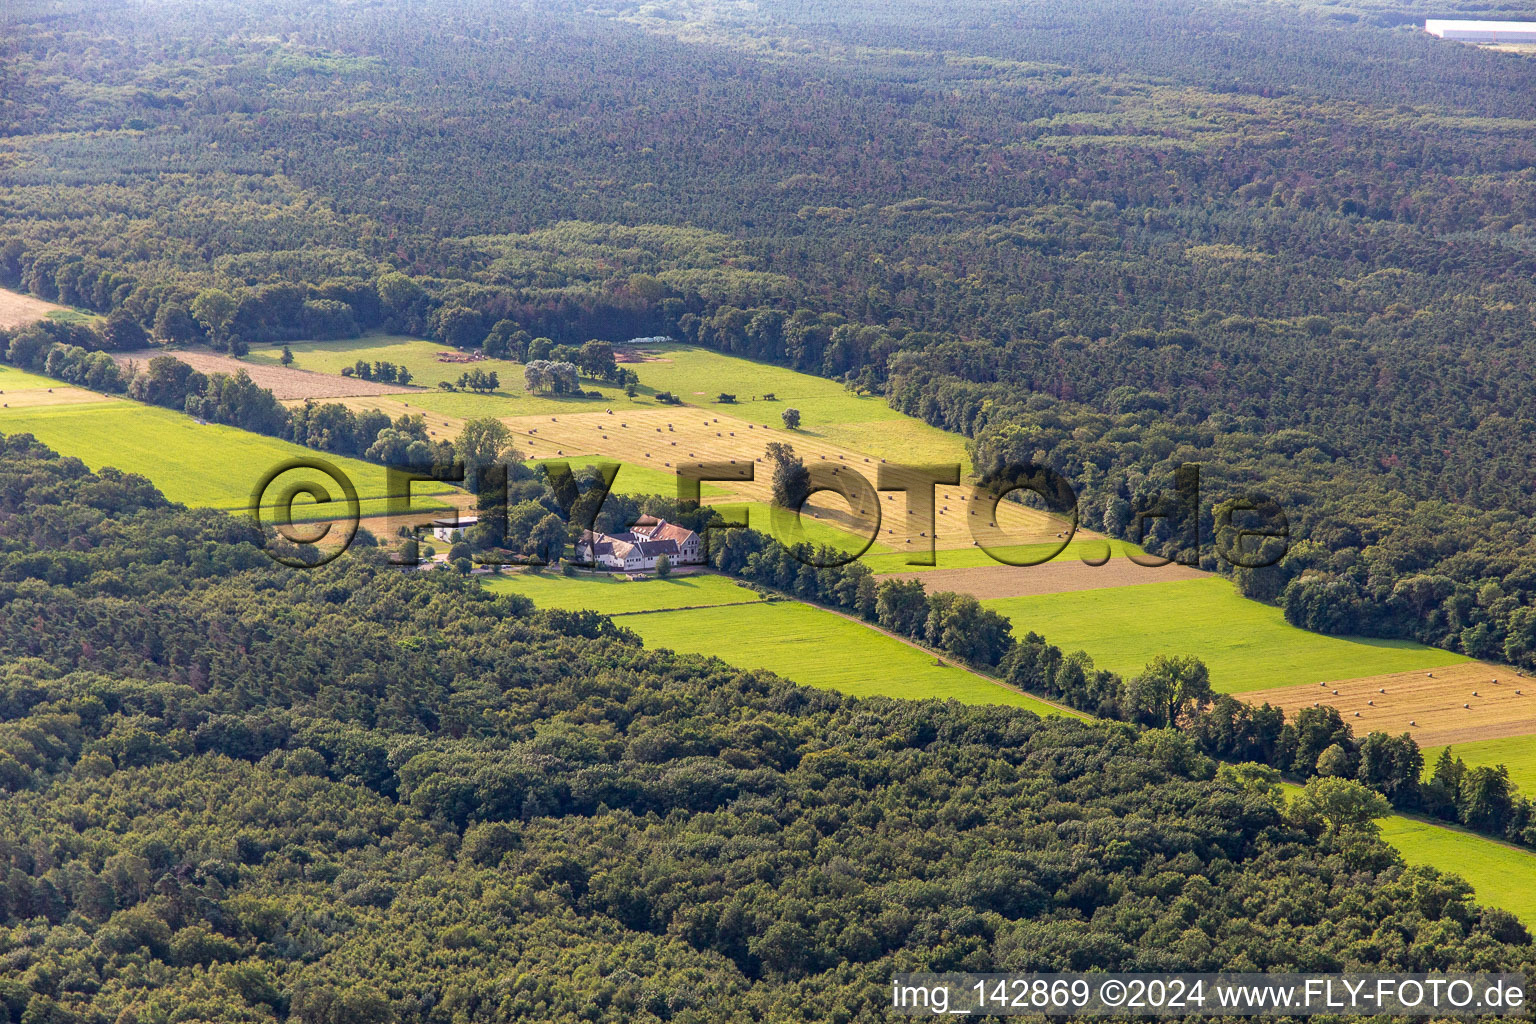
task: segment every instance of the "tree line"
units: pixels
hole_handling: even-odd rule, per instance
[[[88,1023],[173,1018],[337,1024],[523,1019],[696,1022],[766,1018],[875,1019],[892,970],[1216,970],[1238,960],[1257,969],[1529,970],[1529,934],[1510,913],[1477,905],[1464,881],[1405,864],[1374,833],[1367,791],[1344,779],[1319,780],[1289,803],[1262,770],[1218,766],[1185,730],[1131,728],[944,701],[855,700],[701,657],[650,652],[612,620],[587,612],[535,611],[525,599],[493,595],[454,572],[398,573],[372,548],[304,573],[272,565],[247,520],[170,505],[141,477],[92,473],[21,435],[0,439],[0,914],[9,971],[0,980],[0,1014],[11,1021]],[[1389,952],[1358,942],[1360,930],[1400,937]]]

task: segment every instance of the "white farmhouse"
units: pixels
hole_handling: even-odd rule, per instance
[[[636,571],[654,569],[658,559],[665,554],[673,565],[701,564],[703,560],[703,550],[699,536],[693,531],[646,514],[638,520],[629,531],[617,535],[585,530],[575,549],[577,561],[591,563],[599,567],[615,571]]]
[[[435,538],[441,541],[452,541],[455,534],[461,534],[478,524],[478,516],[469,516],[456,518],[440,518],[432,520],[432,531]]]

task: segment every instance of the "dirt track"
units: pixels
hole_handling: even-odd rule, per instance
[[[132,361],[142,368],[150,359],[160,355],[171,355],[205,374],[247,372],[254,383],[272,391],[279,400],[321,399],[418,393],[421,389],[413,387],[379,383],[286,367],[247,363],[229,356],[198,350],[139,349],[130,352],[114,353],[114,359],[122,366]]]
[[[1389,674],[1315,685],[1289,687],[1242,693],[1242,699],[1252,704],[1272,703],[1285,709],[1288,716],[1315,703],[1336,707],[1359,737],[1373,731],[1412,734],[1421,746],[1437,746],[1536,733],[1536,679],[1518,676],[1511,669],[1482,662],[1470,662],[1433,669]]]
[[[882,574],[881,579],[918,579],[931,591],[950,591],[967,594],[983,599],[1028,596],[1202,578],[1206,575],[1197,569],[1175,564],[1148,568],[1125,558],[1113,558],[1102,566],[1091,566],[1070,555],[1046,563],[1030,566],[993,565],[970,568],[938,569],[921,572]]]

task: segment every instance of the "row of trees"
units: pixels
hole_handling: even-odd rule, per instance
[[[371,363],[360,359],[352,367],[342,367],[341,375],[367,381],[376,381],[382,383],[408,385],[413,378],[412,371],[406,366],[386,361],[375,361]],[[284,353],[288,351],[285,346]]]
[[[832,565],[843,557],[835,551],[791,550],[753,531],[727,531],[710,556],[717,568],[810,600],[841,607],[894,632],[920,640],[981,667],[1002,666],[1006,678],[1025,689],[1058,695],[1099,715],[1172,727],[1192,707],[1201,707],[1211,698],[1203,670],[1171,663],[1129,682],[1093,669],[1081,651],[1059,666],[1037,636],[1015,648],[1008,621],[964,594],[926,594],[919,581],[879,581],[862,564]],[[107,354],[57,340],[64,337],[101,345],[90,328],[47,322],[6,337],[6,357],[24,367],[116,390],[205,419],[288,439],[323,450],[401,466],[445,465],[456,457],[476,467],[508,455],[506,429],[494,420],[471,422],[455,446],[431,441],[421,416],[390,419],[379,412],[357,414],[338,404],[310,404],[290,412],[244,374],[204,376],[170,356],[157,357],[126,381]],[[1275,713],[1224,706],[1219,710],[1229,736],[1212,754],[1261,761],[1298,774],[1356,777],[1402,807],[1417,808],[1529,844],[1530,804],[1515,795],[1503,768],[1467,768],[1443,757],[1428,788],[1418,786],[1423,762],[1410,738],[1370,737],[1358,744],[1332,708],[1332,731],[1340,740],[1320,750],[1285,745]],[[558,562],[570,537],[564,510],[553,491],[524,466],[513,464],[514,502],[499,507],[495,495],[487,496],[473,549]],[[772,445],[775,503],[789,509],[804,504],[807,470],[789,445]],[[1149,694],[1166,690],[1181,696],[1161,709]]]
[[[715,569],[804,600],[847,610],[871,623],[996,673],[1012,687],[1055,698],[1097,716],[1153,728],[1178,728],[1195,737],[1202,752],[1225,761],[1262,763],[1297,778],[1340,778],[1356,781],[1403,810],[1424,812],[1510,841],[1536,847],[1536,810],[1528,799],[1516,793],[1504,765],[1469,767],[1446,750],[1426,780],[1423,755],[1411,736],[1378,733],[1358,738],[1335,707],[1304,708],[1288,723],[1282,710],[1267,704],[1256,707],[1212,690],[1207,668],[1194,657],[1159,656],[1133,679],[1097,668],[1082,650],[1067,655],[1034,632],[1015,639],[1010,621],[968,596],[947,592],[928,593],[920,580],[882,579],[835,548],[786,545],[756,530],[719,528],[723,518],[710,508],[682,509],[669,499],[608,495],[595,515],[598,530],[619,531],[644,512],[709,532],[708,560]],[[792,490],[804,468],[783,444],[775,454],[775,490]],[[586,500],[576,505],[572,521],[587,522],[603,489],[595,473],[577,477]],[[568,516],[551,492],[544,497],[544,510]]]
[[[431,440],[423,414],[401,415],[393,420],[378,410],[356,412],[339,403],[309,402],[290,410],[271,391],[256,384],[246,372],[204,374],[171,355],[152,356],[145,365],[122,369],[102,347],[101,335],[88,326],[47,321],[11,332],[0,330],[0,354],[8,363],[98,390],[123,393],[136,400],[182,412],[207,422],[224,424],[291,441],[321,451],[363,459],[387,465],[419,469],[451,465],[457,451],[452,443]]]
[[[139,478],[92,474],[21,436],[0,439],[0,905],[12,969],[0,978],[0,1013],[15,1021],[199,1019],[344,1024],[535,1018],[704,1023],[739,1005],[771,1017],[875,1017],[892,971],[1217,970],[1238,961],[1258,969],[1529,970],[1529,934],[1509,913],[1477,906],[1466,883],[1427,868],[1407,868],[1373,833],[1360,787],[1339,778],[1312,785],[1288,806],[1270,777],[1216,766],[1185,732],[1037,717],[1020,709],[843,697],[706,659],[647,650],[611,620],[588,612],[540,611],[450,573],[399,574],[370,548],[308,573],[273,566],[246,521],[212,511],[174,508]],[[1398,937],[1389,954],[1357,940],[1361,931]],[[599,980],[579,967],[595,962],[612,966]]]
[[[1514,790],[1505,766],[1470,768],[1445,749],[1426,780],[1423,754],[1410,734],[1392,736],[1378,731],[1358,738],[1336,708],[1325,706],[1302,708],[1290,722],[1278,707],[1249,705],[1230,695],[1213,694],[1204,664],[1190,657],[1158,656],[1134,679],[1094,667],[1091,657],[1082,651],[1066,654],[1032,631],[1015,645],[1001,664],[1002,677],[1017,687],[1056,698],[1095,715],[1154,727],[1179,728],[1194,738],[1203,752],[1229,762],[1257,762],[1302,779],[1318,777],[1351,779],[1380,794],[1396,808],[1427,813],[1523,845],[1536,847],[1536,806]]]
[[[439,388],[448,391],[464,391],[488,394],[492,393],[500,388],[500,379],[497,371],[487,371],[476,369],[462,373],[456,382],[443,381],[439,382]]]

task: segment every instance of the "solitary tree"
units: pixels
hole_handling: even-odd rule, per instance
[[[662,579],[668,578],[671,574],[672,570],[672,563],[668,556],[663,554],[658,559],[655,565],[655,571],[657,578]]]
[[[294,357],[289,347],[285,344],[281,350],[280,363],[284,366],[290,366],[294,360]]]
[[[770,442],[765,451],[774,464],[773,489],[773,502],[783,508],[797,511],[803,505],[810,492],[810,475],[802,460],[796,455],[792,446],[779,442]]]
[[[781,414],[781,418],[786,429],[796,429],[800,426],[801,420],[801,415],[799,410],[795,408],[785,408]]]
[[[486,417],[468,420],[454,444],[455,456],[464,463],[467,479],[473,479],[478,470],[493,463],[512,438],[506,426],[497,419]]]
[[[548,514],[536,524],[530,534],[529,543],[533,554],[549,564],[559,563],[563,555],[566,541],[566,523],[554,514]]]

